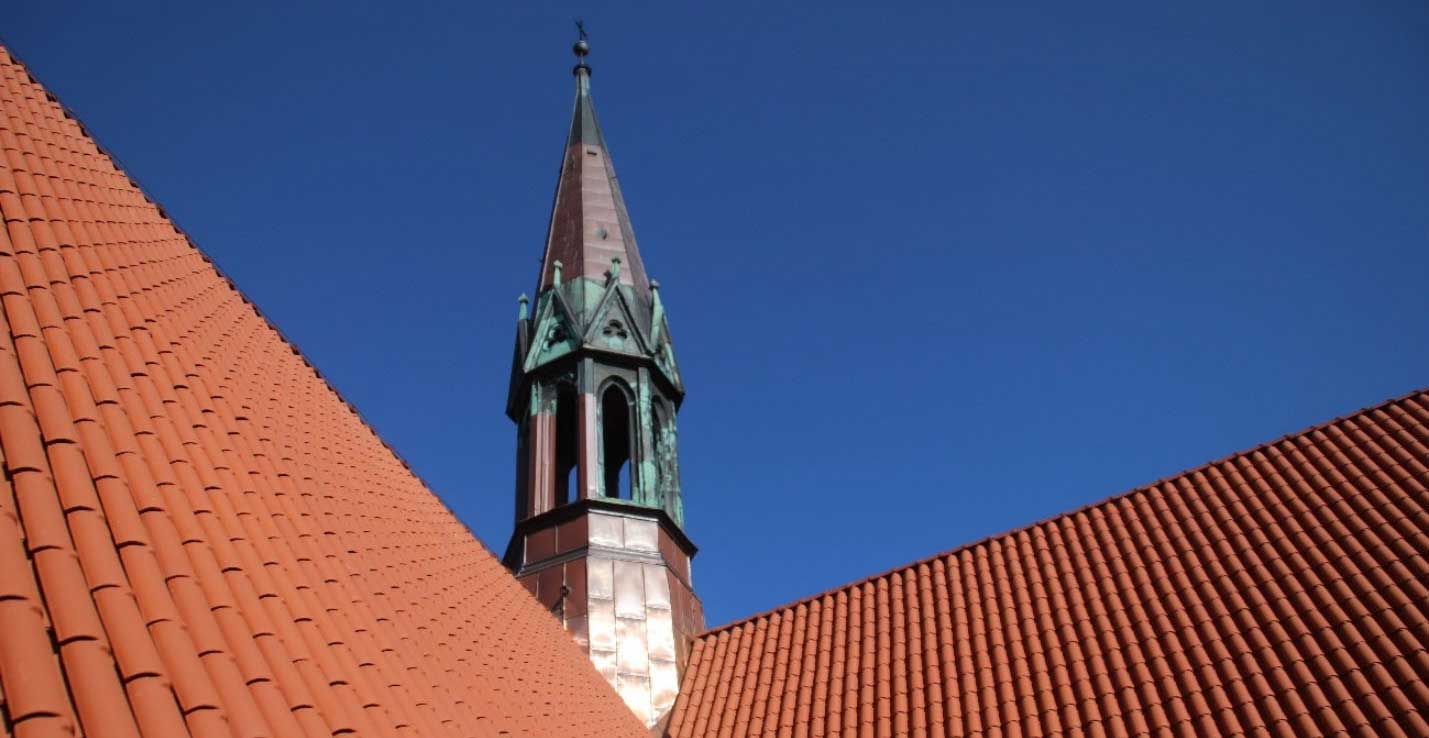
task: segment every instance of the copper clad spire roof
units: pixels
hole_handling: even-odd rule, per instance
[[[574,49],[579,62],[574,69],[576,85],[573,115],[556,193],[538,286],[538,292],[555,284],[556,262],[561,262],[562,280],[571,281],[586,277],[603,282],[606,272],[617,271],[620,283],[634,288],[643,296],[648,296],[649,286],[632,227],[606,143],[597,119],[591,95],[591,69],[584,61],[589,48],[583,36]],[[620,270],[611,270],[614,258],[622,261]]]

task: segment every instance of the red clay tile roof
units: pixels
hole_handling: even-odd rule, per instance
[[[0,335],[0,640],[0,736],[333,736],[642,736],[646,733],[574,643],[463,526],[38,84],[0,47],[0,298],[6,330]]]
[[[674,738],[742,738],[1022,736],[1429,736],[1429,391],[1422,391],[1065,515],[958,549],[704,634],[695,646],[668,734]]]

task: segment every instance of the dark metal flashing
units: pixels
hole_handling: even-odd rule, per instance
[[[693,558],[698,551],[697,547],[665,510],[613,498],[588,498],[557,506],[548,511],[522,520],[515,527],[504,559],[509,565],[513,545],[530,533],[562,523],[581,516],[592,510],[608,512],[629,516],[655,520],[688,557]]]

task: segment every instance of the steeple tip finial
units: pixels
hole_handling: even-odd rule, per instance
[[[575,25],[578,32],[578,38],[573,45],[572,50],[577,58],[578,62],[573,71],[574,73],[579,75],[583,72],[588,76],[591,71],[590,67],[586,64],[585,59],[590,51],[587,32],[584,27],[583,19],[575,19]]]

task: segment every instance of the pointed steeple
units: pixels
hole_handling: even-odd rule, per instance
[[[648,280],[591,99],[584,32],[575,46],[575,105],[536,292],[529,304],[521,302],[506,411],[517,427],[514,531],[502,561],[588,651],[594,664],[644,723],[657,726],[674,703],[693,636],[703,630],[702,607],[689,577],[696,548],[685,532],[684,504],[680,479],[677,422],[685,390],[675,358],[668,317],[658,283]]]
[[[608,273],[614,274],[621,284],[631,287],[643,301],[649,301],[649,284],[607,146],[596,116],[590,90],[591,68],[584,62],[590,47],[582,35],[573,48],[579,62],[573,70],[576,84],[574,110],[557,188],[538,285],[537,293],[554,284],[557,261],[564,265],[564,279],[570,283],[588,277],[603,288]],[[613,269],[612,262],[618,258],[624,268]]]

